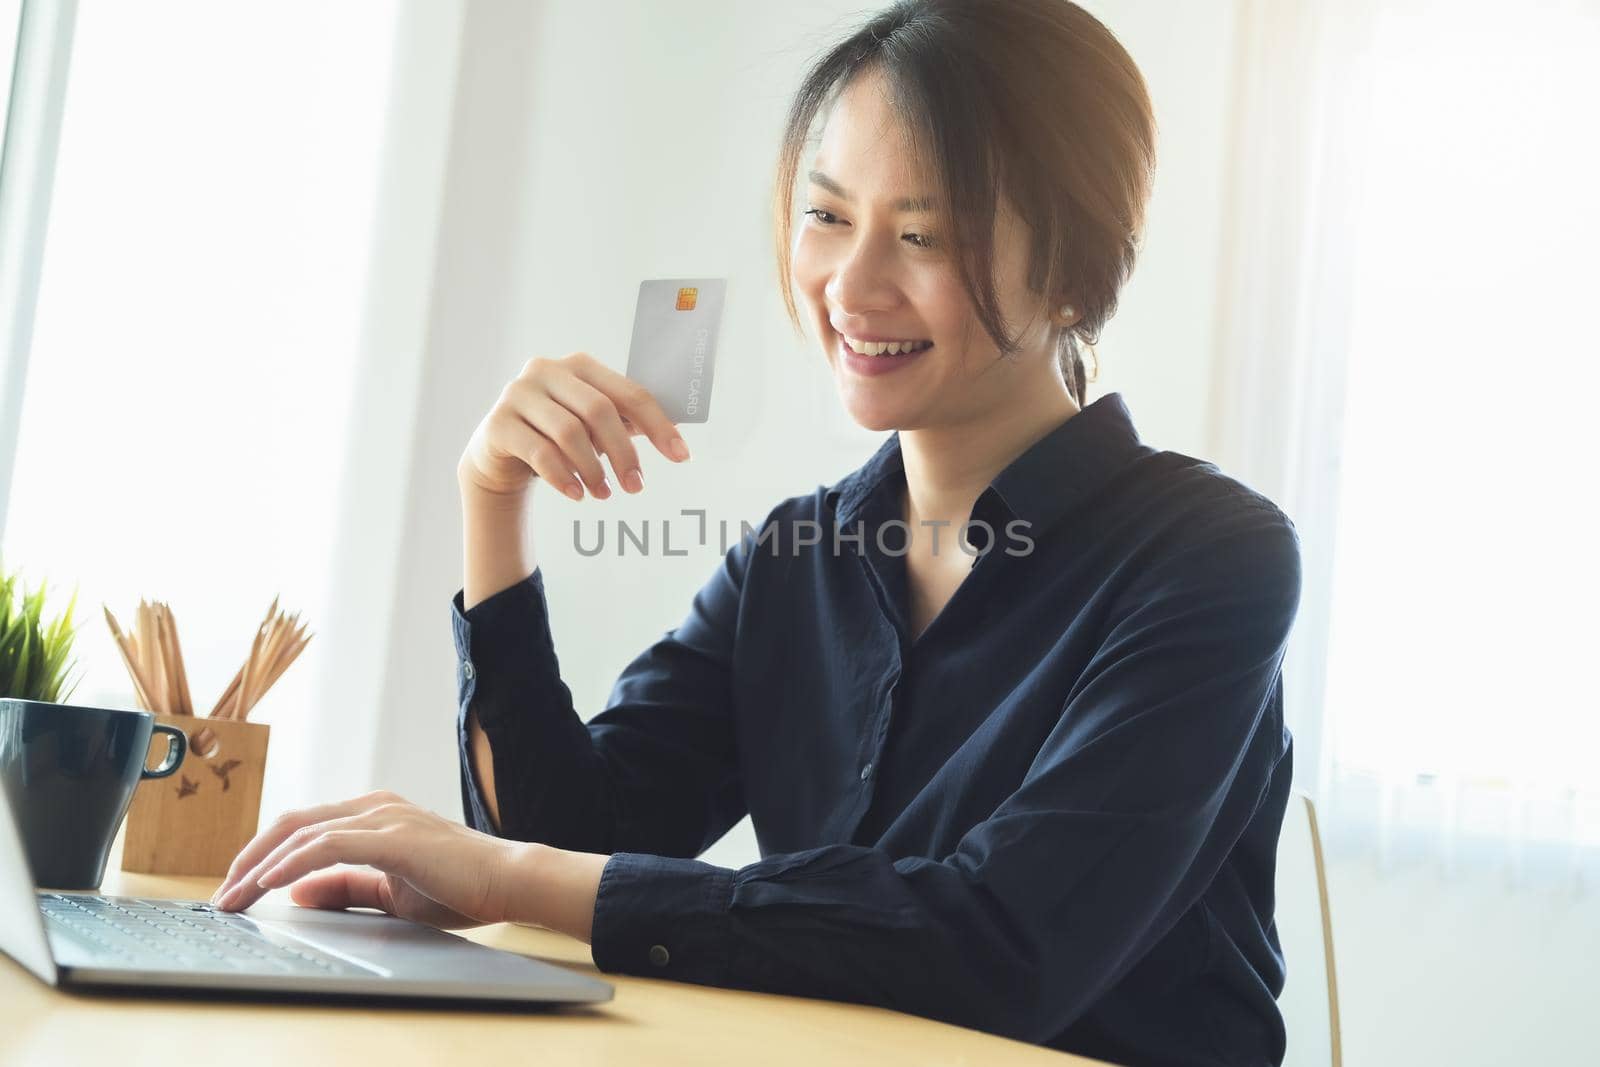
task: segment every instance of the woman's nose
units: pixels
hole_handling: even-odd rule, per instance
[[[869,241],[860,241],[853,245],[846,255],[837,262],[825,288],[825,295],[832,306],[844,314],[853,316],[894,307],[900,300],[900,288],[886,256]]]

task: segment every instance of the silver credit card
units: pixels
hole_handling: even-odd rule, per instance
[[[632,332],[626,376],[647,388],[660,404],[668,418],[677,423],[702,423],[708,420],[715,354],[725,298],[726,278],[644,280],[640,285]]]

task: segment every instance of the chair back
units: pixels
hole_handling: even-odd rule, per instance
[[[1286,986],[1277,1000],[1287,1029],[1286,1067],[1342,1067],[1336,976],[1325,867],[1314,805],[1310,797],[1297,790],[1291,792],[1279,840],[1275,885],[1275,920],[1287,967]]]

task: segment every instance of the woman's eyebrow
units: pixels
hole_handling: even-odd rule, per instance
[[[830,193],[848,201],[852,198],[837,182],[821,171],[811,170],[808,175],[810,182],[819,186]],[[901,198],[892,205],[901,212],[928,212],[933,210],[933,201],[925,196]]]

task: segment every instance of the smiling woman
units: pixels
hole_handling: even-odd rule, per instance
[[[831,52],[809,72],[795,97],[783,135],[774,203],[779,275],[787,309],[798,327],[792,282],[815,259],[797,248],[790,264],[797,171],[817,117],[835,108],[841,95],[870,84],[891,124],[860,131],[859,179],[841,184],[842,175],[813,169],[807,178],[819,197],[805,214],[821,227],[877,225],[905,227],[907,274],[935,274],[958,286],[995,350],[1011,356],[1031,340],[1026,325],[1010,325],[1032,311],[1064,304],[1074,309],[1048,338],[1076,404],[1085,404],[1086,373],[1079,343],[1096,343],[1135,264],[1156,160],[1155,123],[1144,79],[1132,60],[1094,17],[1073,3],[895,4],[872,22],[872,31]],[[1004,270],[997,276],[996,259],[1022,277],[1037,307],[1006,307]],[[1026,244],[1016,264],[1004,262],[1013,240]],[[935,190],[907,189],[897,183],[924,178]],[[866,193],[892,192],[894,202],[868,203]],[[866,179],[874,184],[854,198],[850,190]],[[838,156],[838,145],[825,143],[823,157]]]
[[[1154,154],[1150,99],[1129,55],[1103,25],[1067,0],[907,0],[878,13],[815,63],[790,111],[780,159],[778,247],[790,317],[803,299],[843,406],[857,425],[894,432],[849,476],[781,501],[720,560],[681,620],[629,660],[602,711],[584,721],[558,659],[544,581],[524,535],[542,481],[586,503],[610,498],[602,455],[626,495],[642,493],[641,454],[694,463],[650,392],[586,352],[529,359],[475,428],[458,462],[466,578],[451,602],[464,834],[382,795],[292,813],[240,856],[222,902],[244,907],[265,887],[296,883],[296,899],[333,907],[368,901],[450,923],[514,917],[587,939],[601,970],[886,1006],[1120,1063],[1281,1063],[1286,1031],[1275,1001],[1286,973],[1273,921],[1273,866],[1291,781],[1279,669],[1299,598],[1299,540],[1281,510],[1212,464],[1143,443],[1117,393],[1087,402],[1078,350],[1110,317],[1140,239]],[[730,869],[700,857],[747,814],[760,845],[760,860]],[[797,231],[788,215],[811,125],[826,122],[805,174],[811,199]],[[380,868],[360,875],[321,872],[343,860]]]

